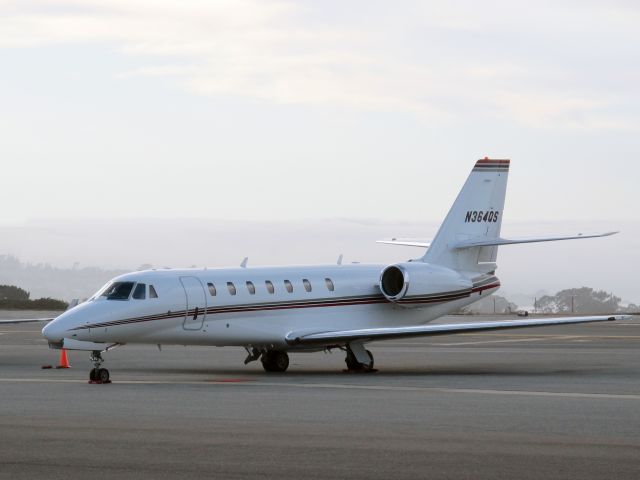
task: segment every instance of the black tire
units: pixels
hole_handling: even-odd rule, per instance
[[[98,371],[96,376],[98,381],[105,383],[109,382],[109,377],[110,377],[108,369],[100,368]]]
[[[97,370],[98,369],[94,368],[90,370],[90,381],[97,381]]]
[[[287,352],[274,352],[273,364],[275,368],[275,371],[280,372],[284,372],[288,369],[289,363],[289,358]]]
[[[271,372],[271,357],[268,353],[263,353],[261,359],[260,357],[260,362],[261,362],[265,372]]]
[[[277,351],[273,351],[263,354],[261,360],[262,364],[265,371],[270,372],[282,372],[286,371],[289,365],[289,358],[287,352]]]
[[[355,355],[354,355],[349,351],[347,351],[347,354],[345,358],[345,362],[348,370],[353,371],[361,370],[362,369],[362,365],[356,360]]]
[[[272,371],[272,358],[270,352],[262,354],[261,359],[260,358],[263,367],[265,371],[269,372]]]

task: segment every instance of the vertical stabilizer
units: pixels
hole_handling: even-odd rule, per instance
[[[441,265],[461,271],[480,272],[485,273],[494,270],[497,257],[497,246],[487,246],[459,249],[451,248],[455,244],[466,240],[498,238],[500,234],[510,160],[499,160],[485,158],[477,162],[422,260],[426,262]]]

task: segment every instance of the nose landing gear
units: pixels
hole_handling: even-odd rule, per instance
[[[89,375],[90,380],[89,381],[90,384],[104,384],[111,383],[109,376],[109,370],[100,367],[104,361],[100,351],[91,351],[90,359],[94,366]]]

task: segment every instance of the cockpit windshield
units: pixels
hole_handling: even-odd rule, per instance
[[[105,297],[109,300],[128,300],[134,285],[134,282],[114,282],[106,289],[102,292],[100,296]]]

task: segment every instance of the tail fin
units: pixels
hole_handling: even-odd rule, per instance
[[[497,246],[482,246],[470,248],[457,249],[453,246],[463,241],[498,238],[500,234],[510,160],[495,160],[486,158],[477,162],[427,251],[421,261],[440,265],[463,271],[487,273],[496,269]]]

